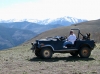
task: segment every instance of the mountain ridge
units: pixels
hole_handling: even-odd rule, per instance
[[[78,18],[68,17],[69,16],[59,17],[59,18],[55,18],[55,19],[45,19],[45,20],[42,20],[37,22],[38,24],[45,24],[45,25],[48,25],[48,24],[61,24],[61,25],[65,25],[67,26],[71,24],[76,24],[77,23],[88,21],[84,19],[78,19]],[[66,22],[64,23],[64,22]],[[65,24],[66,23],[66,24]],[[68,23],[68,24],[67,24]]]
[[[76,23],[87,21],[86,19],[81,19],[73,17],[65,16],[62,17],[52,18],[41,19],[43,20],[37,19],[13,19],[5,20],[1,19],[0,22],[1,23],[5,23],[18,22],[22,22],[27,21],[28,22],[40,24],[45,25],[52,24],[50,23],[55,21],[62,20],[60,21],[64,20],[70,22]],[[78,21],[79,19],[79,22]],[[57,22],[57,24],[58,24],[58,23]]]
[[[10,28],[13,28],[24,29],[32,31],[38,33],[38,34],[51,29],[63,26],[69,26],[73,24],[84,22],[88,21],[86,20],[79,19],[71,17],[64,16],[66,17],[55,18],[57,19],[51,19],[37,20],[31,19],[31,21],[27,19],[25,19],[22,21],[14,22],[14,20],[13,18],[11,22],[10,20],[7,22],[3,22],[1,21],[0,25]]]

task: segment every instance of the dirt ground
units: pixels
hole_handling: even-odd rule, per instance
[[[95,48],[92,52],[90,58],[83,58],[77,57],[73,57],[68,53],[61,54],[59,53],[54,54],[52,58],[50,59],[43,59],[37,58],[31,50],[29,50],[30,46],[22,46],[14,48],[13,48],[9,50],[0,51],[0,74],[100,74],[100,44],[97,45],[99,46]]]

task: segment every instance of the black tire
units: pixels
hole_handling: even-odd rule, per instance
[[[35,51],[35,55],[38,57],[40,57],[40,51],[36,50]]]
[[[42,58],[47,59],[51,58],[53,53],[51,49],[49,48],[43,48],[40,52]]]
[[[70,53],[71,55],[76,57],[77,55],[78,57],[78,51],[74,51]]]
[[[85,58],[89,58],[89,57],[91,54],[91,49],[88,47],[82,47],[79,51],[79,53],[80,57]]]

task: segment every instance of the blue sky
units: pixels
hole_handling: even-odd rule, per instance
[[[69,16],[79,18],[91,20],[100,19],[100,0],[0,0],[0,19],[7,20],[12,19],[16,19],[20,20],[25,19],[41,19],[52,18],[52,19],[65,16]]]

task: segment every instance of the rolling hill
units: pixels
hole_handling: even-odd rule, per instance
[[[36,40],[37,39],[46,38],[47,37],[60,36],[66,36],[64,35],[68,36],[69,34],[70,29],[76,28],[74,29],[80,29],[81,33],[83,33],[85,35],[87,33],[91,33],[91,39],[93,39],[97,42],[100,42],[100,19],[98,20],[94,20],[90,21],[77,24],[75,24],[70,26],[64,27],[66,26],[58,28],[44,32],[40,34],[34,38],[27,42],[25,43],[29,43]]]
[[[35,23],[24,21],[22,22],[16,22],[4,23],[0,23],[0,25],[6,27],[10,28],[14,28],[26,30],[29,30],[38,34],[51,29],[63,26],[64,25],[57,24],[51,25],[53,24],[49,25],[43,25],[42,23],[42,25]]]
[[[12,28],[8,28],[1,26],[0,27],[0,50],[3,49],[10,48],[18,45],[28,40],[29,39],[30,39],[36,35],[37,34],[31,31],[18,29]]]

